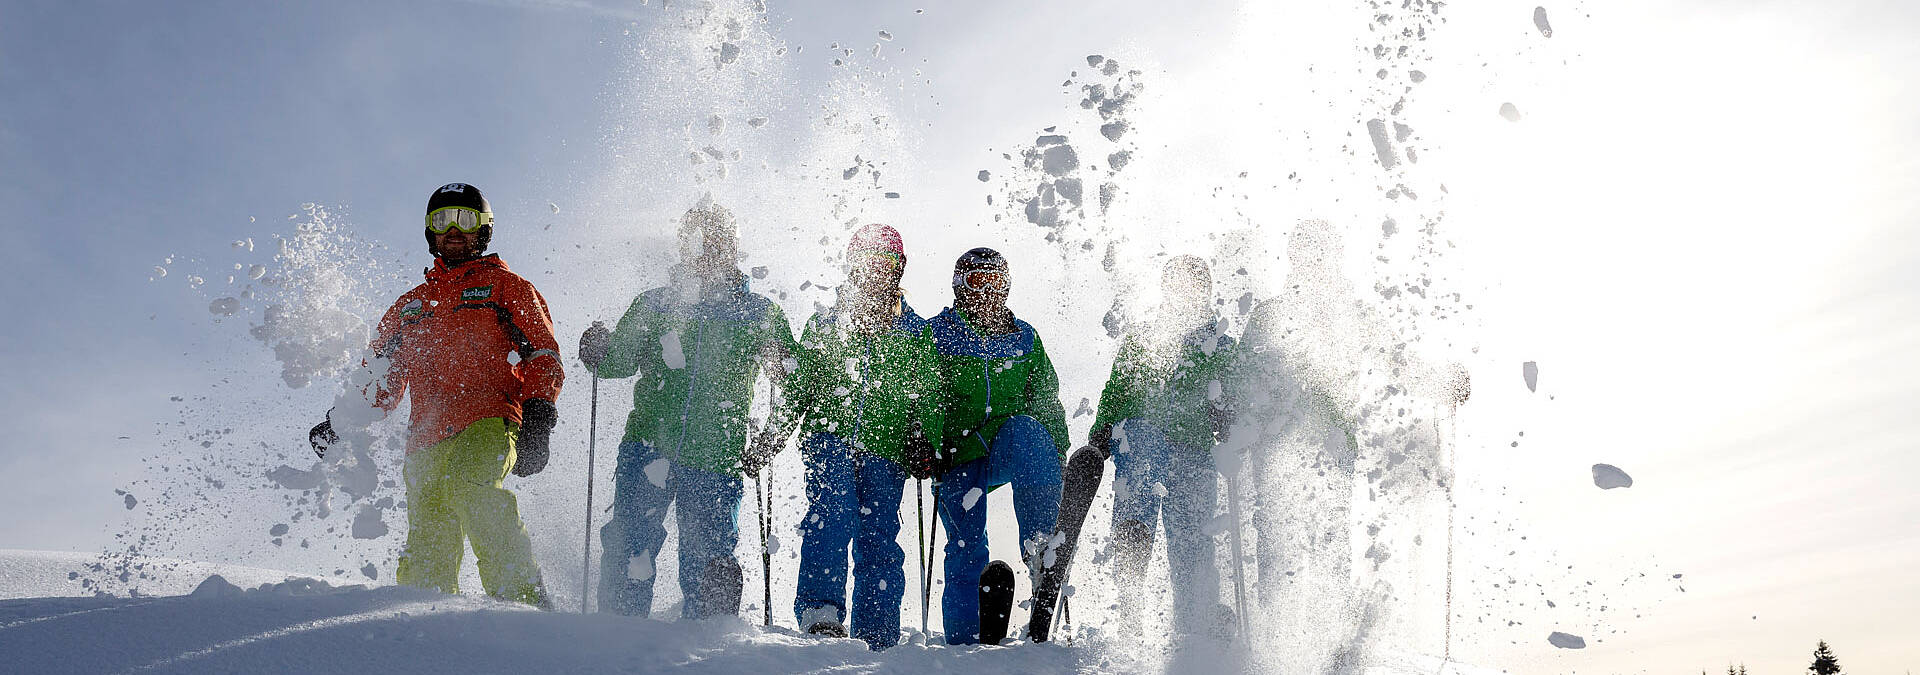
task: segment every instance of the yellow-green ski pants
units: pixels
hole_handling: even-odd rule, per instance
[[[514,462],[517,427],[497,417],[478,420],[457,435],[407,456],[404,468],[408,501],[408,537],[395,574],[399,584],[456,593],[465,540],[471,540],[482,585],[488,595],[538,605],[544,604],[544,592],[527,533],[519,516],[516,497],[501,484]]]

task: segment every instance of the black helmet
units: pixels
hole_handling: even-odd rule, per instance
[[[485,214],[492,214],[489,203],[477,187],[463,183],[450,183],[439,187],[430,197],[425,211],[429,215],[440,209],[450,207],[461,207],[470,208]],[[482,253],[488,248],[493,231],[491,223],[481,226],[476,234],[477,250]],[[430,252],[438,256],[432,230],[423,229]]]

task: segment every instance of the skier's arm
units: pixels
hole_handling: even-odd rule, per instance
[[[608,352],[595,371],[600,378],[615,379],[633,376],[639,369],[642,356],[641,345],[648,341],[653,332],[651,324],[655,323],[656,315],[647,309],[647,296],[643,294],[634,300],[613,331]]]
[[[1036,334],[1032,356],[1038,363],[1027,380],[1025,408],[1048,431],[1054,442],[1059,455],[1064,462],[1070,445],[1064,407],[1059,396],[1059,384],[1056,371],[1047,354],[1041,339]]]
[[[543,296],[529,283],[521,282],[507,286],[510,290],[499,297],[510,319],[504,326],[520,360],[516,367],[522,381],[518,404],[535,398],[551,403],[558,399],[565,376],[549,310]]]
[[[796,367],[786,375],[779,395],[774,400],[762,437],[776,444],[770,451],[776,453],[784,447],[784,442],[805,419],[807,411],[812,409],[819,382],[823,382],[816,352],[811,346],[820,339],[816,322],[810,321],[790,358]]]
[[[1136,352],[1140,349],[1131,336],[1124,338],[1116,355],[1110,375],[1103,389],[1094,423],[1089,435],[1089,442],[1103,453],[1108,452],[1104,442],[1111,438],[1112,426],[1126,419],[1138,416],[1142,405],[1134,372],[1140,366],[1133,362],[1139,358]]]
[[[408,387],[406,364],[398,362],[397,355],[402,345],[401,327],[404,320],[403,310],[409,303],[409,295],[403,295],[383,316],[377,326],[376,335],[368,347],[368,358],[362,362],[361,368],[372,368],[376,374],[380,369],[379,364],[386,368],[383,376],[374,378],[362,391],[366,401],[388,413],[398,406]]]
[[[796,354],[799,348],[792,336],[790,325],[778,304],[769,303],[769,308],[763,327],[763,333],[760,343],[760,355],[762,367],[775,391],[775,400],[786,378],[797,366]]]
[[[908,440],[908,447],[920,447],[925,451],[926,459],[923,469],[928,475],[935,476],[945,473],[949,459],[943,447],[944,420],[946,407],[946,388],[937,347],[929,327],[915,339],[912,352],[914,356],[912,381],[908,383],[912,414],[911,418],[919,429],[909,429],[909,433],[918,432],[922,438]]]

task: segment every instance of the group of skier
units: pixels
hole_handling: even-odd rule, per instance
[[[798,627],[815,634],[856,637],[878,651],[898,643],[907,556],[897,542],[907,482],[931,479],[938,522],[946,534],[942,615],[948,644],[997,643],[1005,634],[1013,581],[1010,565],[989,561],[986,492],[1011,484],[1021,554],[1036,592],[1030,638],[1044,640],[1079,528],[1109,457],[1115,470],[1114,563],[1116,576],[1132,584],[1144,576],[1157,529],[1164,529],[1179,625],[1217,624],[1218,573],[1207,523],[1216,516],[1219,474],[1211,454],[1234,429],[1241,350],[1216,319],[1207,263],[1190,255],[1175,258],[1163,268],[1161,311],[1124,334],[1086,446],[1067,461],[1070,442],[1056,374],[1039,331],[1007,309],[1013,274],[1006,258],[989,247],[968,250],[953,264],[953,306],[926,320],[908,304],[900,284],[908,262],[897,230],[869,224],[852,235],[835,303],[808,319],[797,341],[779,305],[755,291],[739,269],[738,226],[728,209],[704,199],[679,221],[679,256],[666,285],[639,294],[611,330],[597,322],[580,337],[578,357],[596,379],[633,378],[633,407],[619,446],[611,519],[601,528],[600,611],[649,615],[669,505],[677,515],[679,578],[685,619],[738,613],[743,574],[734,553],[746,477],[758,479],[797,431],[808,507],[800,525],[799,575],[793,608]],[[412,396],[405,467],[409,529],[396,576],[398,583],[456,592],[463,539],[470,539],[487,594],[550,607],[506,473],[528,476],[543,469],[564,373],[546,303],[532,286],[487,250],[493,213],[477,188],[456,182],[439,188],[429,199],[425,235],[435,264],[384,316],[369,351],[386,369],[364,392],[372,404],[390,411],[406,393]],[[332,413],[309,437],[321,454],[338,441]],[[763,426],[748,415],[757,402],[771,410]],[[1140,594],[1133,593],[1120,610],[1138,615]]]

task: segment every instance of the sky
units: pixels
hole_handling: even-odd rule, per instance
[[[850,217],[898,224],[908,238],[910,300],[926,315],[945,305],[940,262],[983,239],[1000,242],[1016,263],[1015,312],[1079,347],[1058,355],[1067,405],[1096,394],[1113,347],[1097,328],[1110,298],[1144,290],[1046,242],[1003,203],[1022,173],[1014,154],[1051,126],[1090,136],[1071,78],[1090,82],[1085,56],[1109,55],[1143,71],[1134,153],[1110,227],[1129,238],[1129,265],[1169,252],[1209,252],[1202,237],[1244,222],[1276,245],[1298,217],[1333,218],[1359,243],[1389,206],[1359,123],[1385,105],[1365,54],[1368,8],[1342,3],[1026,3],[770,5],[740,69],[682,63],[700,32],[675,31],[656,2],[194,3],[180,6],[10,0],[1,5],[0,211],[9,224],[0,261],[17,272],[0,297],[16,312],[0,333],[14,350],[17,385],[0,391],[11,437],[0,450],[1,548],[100,550],[137,525],[117,490],[136,486],[148,509],[190,499],[158,489],[194,463],[266,461],[218,454],[293,451],[332,397],[334,384],[287,388],[272,352],[245,332],[260,307],[223,319],[207,311],[236,264],[273,263],[271,242],[320,205],[370,250],[358,314],[378,312],[428,262],[413,224],[431,188],[456,179],[484,187],[503,220],[494,248],[552,299],[562,344],[660,279],[669,220],[707,191],[741,212],[748,267],[764,265],[796,324],[823,296],[797,288],[829,279],[831,247],[814,243]],[[1477,386],[1456,424],[1466,538],[1464,601],[1479,610],[1454,656],[1520,672],[1634,672],[1750,665],[1757,671],[1803,669],[1814,640],[1827,639],[1854,672],[1900,672],[1920,662],[1909,608],[1920,598],[1915,395],[1920,201],[1914,197],[1918,12],[1894,2],[1547,4],[1554,36],[1540,35],[1527,2],[1451,3],[1425,46],[1427,83],[1408,96],[1422,160],[1400,175],[1447,188],[1424,195],[1452,247],[1441,263],[1472,309],[1435,332],[1435,358],[1468,364]],[[521,486],[541,552],[577,551],[579,461],[556,456],[556,469]],[[300,552],[247,549],[284,509],[253,491],[219,495],[238,504],[198,553],[293,569]],[[1548,586],[1616,586],[1604,616],[1517,606],[1508,577]],[[557,443],[584,444],[585,380],[570,381]],[[746,152],[724,179],[686,153],[719,142]],[[1600,461],[1629,471],[1634,488],[1599,491],[1587,474]],[[1591,646],[1578,652],[1544,645],[1548,629],[1586,634]],[[1392,270],[1350,243],[1354,276]],[[603,382],[604,416],[625,414],[619,385]],[[1253,285],[1272,294],[1284,269],[1276,262]],[[1539,391],[1521,384],[1521,362],[1540,364]],[[201,432],[226,427],[239,433],[203,450]],[[856,181],[840,178],[856,154],[873,164]],[[710,114],[726,117],[726,132],[707,134]]]

